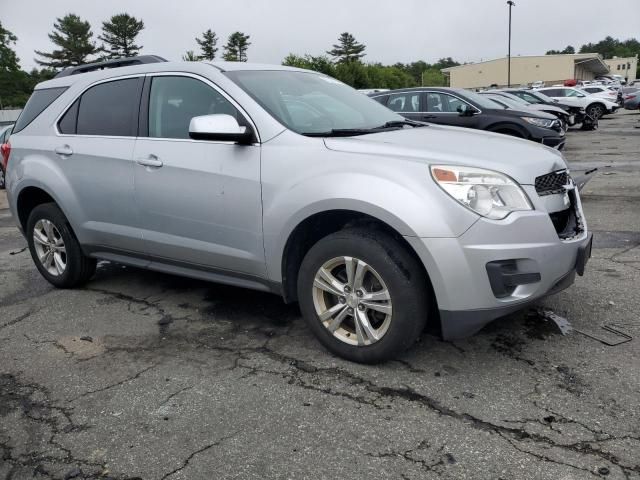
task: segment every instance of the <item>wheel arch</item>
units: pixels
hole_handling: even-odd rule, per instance
[[[519,125],[515,123],[505,122],[501,122],[490,125],[485,129],[491,132],[505,134],[510,134],[514,133],[520,138],[528,139],[530,136],[528,132],[523,128]]]
[[[321,239],[332,233],[351,227],[363,227],[380,231],[389,235],[401,245],[417,262],[428,286],[430,301],[429,319],[432,321],[439,318],[436,298],[429,273],[415,250],[398,230],[388,223],[370,214],[355,210],[345,209],[332,209],[314,213],[300,221],[290,233],[284,246],[281,260],[282,292],[285,302],[289,303],[297,301],[297,293],[298,273],[302,262],[307,252]],[[439,320],[432,323],[439,326]]]

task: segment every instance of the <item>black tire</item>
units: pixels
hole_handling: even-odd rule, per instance
[[[589,106],[586,111],[587,114],[596,119],[598,119],[602,117],[606,112],[605,108],[602,104],[598,103]]]
[[[414,256],[409,253],[401,243],[383,231],[353,228],[339,231],[320,240],[307,252],[300,269],[298,279],[298,297],[302,313],[311,330],[323,345],[336,355],[355,362],[364,363],[376,363],[393,358],[413,345],[423,330],[427,321],[430,291],[423,270]],[[371,266],[382,279],[390,295],[393,311],[386,332],[377,342],[362,346],[345,343],[328,330],[320,320],[314,302],[313,290],[316,273],[329,260],[342,256],[358,258]]]
[[[5,189],[6,185],[6,181],[5,172],[2,166],[0,164],[0,190]]]
[[[72,288],[84,284],[94,275],[97,263],[95,259],[85,256],[65,216],[55,203],[47,203],[36,206],[28,217],[26,235],[31,256],[37,268],[44,278],[57,288]],[[48,220],[53,224],[64,242],[66,263],[64,271],[58,275],[53,275],[44,267],[37,254],[34,238],[34,231],[36,224],[41,220]]]

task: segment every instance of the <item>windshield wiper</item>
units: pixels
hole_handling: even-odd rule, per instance
[[[323,132],[305,132],[301,135],[312,137],[336,137],[343,136],[347,137],[350,136],[363,135],[373,133],[380,131],[380,128],[372,128],[368,129],[333,129],[329,131]]]
[[[427,123],[406,119],[404,120],[397,120],[386,122],[383,126],[377,128],[389,128],[407,126],[417,127],[421,127],[428,126]]]
[[[303,135],[311,137],[335,137],[344,136],[346,137],[351,136],[362,135],[380,132],[390,128],[400,128],[404,126],[420,127],[427,126],[426,123],[410,120],[395,120],[387,122],[383,125],[376,127],[368,128],[338,129],[334,129],[324,132],[305,132],[301,134]]]

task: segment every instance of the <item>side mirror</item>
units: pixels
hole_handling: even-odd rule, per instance
[[[585,98],[585,95],[581,94],[578,94],[577,97],[580,98]]]
[[[458,112],[460,116],[471,116],[475,114],[476,110],[468,105],[466,104],[462,104],[457,107],[457,112]]]
[[[243,144],[251,143],[254,139],[254,134],[251,128],[239,125],[237,121],[233,116],[226,114],[212,114],[208,115],[198,116],[191,119],[189,127],[189,134],[190,138],[197,140],[230,141]]]

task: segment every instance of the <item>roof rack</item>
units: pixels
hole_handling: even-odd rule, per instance
[[[154,55],[142,55],[144,56],[127,57],[91,63],[74,67],[67,68],[59,72],[54,78],[56,78],[85,73],[99,70],[136,65],[164,62],[168,62],[165,58]]]

